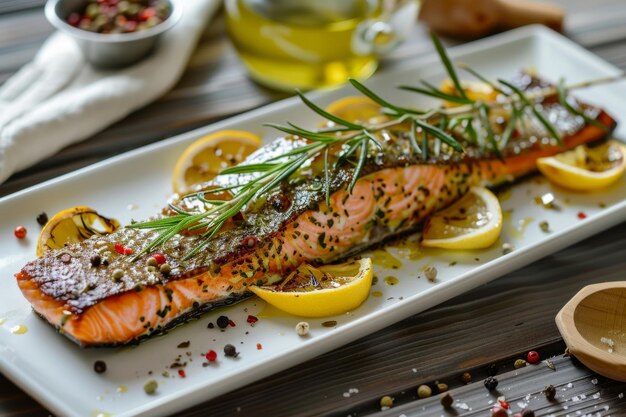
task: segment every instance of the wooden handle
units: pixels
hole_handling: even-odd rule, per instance
[[[500,23],[503,28],[513,28],[530,24],[542,24],[552,29],[560,32],[563,30],[564,10],[557,6],[530,1],[518,0],[499,0],[500,16]]]

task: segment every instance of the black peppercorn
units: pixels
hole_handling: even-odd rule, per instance
[[[521,416],[524,417],[535,417],[535,414],[533,410],[529,409],[525,409],[521,412]]]
[[[446,393],[441,399],[440,401],[443,407],[447,409],[451,408],[454,401],[450,393]]]
[[[231,345],[232,344],[228,344],[224,346],[224,350],[225,356],[230,357],[236,357],[238,356],[238,352],[236,350],[235,346]]]
[[[492,391],[496,389],[498,385],[498,381],[495,377],[489,376],[484,381],[484,387],[490,391]]]
[[[553,401],[555,398],[556,394],[556,390],[554,386],[552,385],[548,385],[550,386],[545,387],[544,391],[544,395],[545,395],[548,401]]]
[[[46,213],[44,211],[37,216],[36,220],[39,225],[44,226],[48,221],[48,217]]]
[[[493,363],[488,367],[487,372],[488,376],[493,376],[497,375],[498,369],[497,365],[494,363]]]
[[[95,254],[91,256],[90,260],[91,266],[96,267],[100,266],[102,260],[100,255],[96,254]]]
[[[271,206],[276,210],[280,212],[284,212],[285,211],[291,206],[291,202],[289,198],[281,194],[278,194],[271,196],[268,200]]]
[[[226,316],[219,316],[217,320],[216,321],[217,325],[220,329],[224,329],[228,327],[229,323],[229,318]]]
[[[207,328],[212,329],[214,328],[214,325],[211,321],[209,324],[208,322]]]
[[[106,363],[103,361],[99,360],[94,363],[94,371],[99,374],[101,374],[105,372],[107,368]]]

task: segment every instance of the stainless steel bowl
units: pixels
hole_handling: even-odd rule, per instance
[[[58,29],[72,36],[79,45],[87,60],[95,66],[107,68],[118,68],[131,65],[147,55],[154,47],[160,35],[175,25],[182,15],[181,5],[177,1],[168,0],[171,12],[167,19],[151,28],[137,32],[114,34],[102,34],[81,29],[71,26],[66,20],[70,13],[75,12],[88,2],[84,0],[48,0],[45,9],[46,18]]]

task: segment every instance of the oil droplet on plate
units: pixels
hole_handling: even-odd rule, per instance
[[[510,200],[510,199],[512,195],[512,189],[509,187],[497,193],[498,200],[502,203],[503,202]]]
[[[123,393],[128,391],[128,388],[126,386],[122,385],[121,385],[117,387],[116,391],[119,393]]]
[[[383,293],[380,291],[375,291],[370,294],[374,297],[382,297]]]
[[[393,276],[389,276],[385,278],[384,277],[384,282],[389,285],[391,286],[395,285],[399,282],[398,278],[397,278]]]
[[[257,314],[256,313],[256,317],[264,319],[270,318],[285,317],[290,317],[290,315],[283,311],[269,304],[266,304],[261,311]]]
[[[27,326],[23,325],[16,325],[10,328],[10,332],[14,334],[23,334],[27,333],[28,329]]]
[[[398,255],[404,259],[415,261],[422,259],[426,255],[422,249],[417,242],[403,242],[399,244],[394,246],[398,251]]]
[[[402,266],[402,262],[398,259],[385,250],[383,249],[378,249],[371,252],[370,253],[372,259],[373,265],[381,266],[387,268],[397,269]]]

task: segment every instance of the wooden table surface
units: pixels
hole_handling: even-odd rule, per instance
[[[539,416],[626,416],[625,384],[607,380],[594,374],[571,358],[562,357],[564,345],[554,323],[554,316],[563,304],[585,284],[624,279],[626,268],[626,227],[625,223],[466,294],[321,356],[180,413],[185,416],[418,416],[487,416],[490,406],[499,394],[488,394],[482,383],[491,364],[496,364],[500,381],[499,389],[515,411],[528,404]],[[207,30],[183,77],[175,88],[159,100],[80,144],[72,146],[31,168],[15,175],[0,187],[0,196],[9,194],[45,180],[115,155],[262,105],[284,97],[249,81],[224,33],[223,19],[219,16]],[[558,0],[568,11],[566,30],[568,36],[622,69],[626,69],[626,3],[622,0]],[[43,18],[42,0],[0,0],[0,84],[29,61],[52,29]],[[0,416],[48,416],[49,412],[0,374]],[[410,39],[383,62],[381,71],[431,50],[423,28],[416,27]],[[454,412],[444,411],[437,397],[417,401],[416,386],[437,381],[447,382],[456,401]],[[542,365],[513,370],[513,362],[534,348],[545,357],[553,355],[554,370]],[[397,401],[392,409],[381,411],[378,402],[382,395],[392,395]],[[557,399],[549,403],[540,392],[549,383],[557,387]],[[459,376],[467,370],[472,374],[475,382],[463,386]]]

